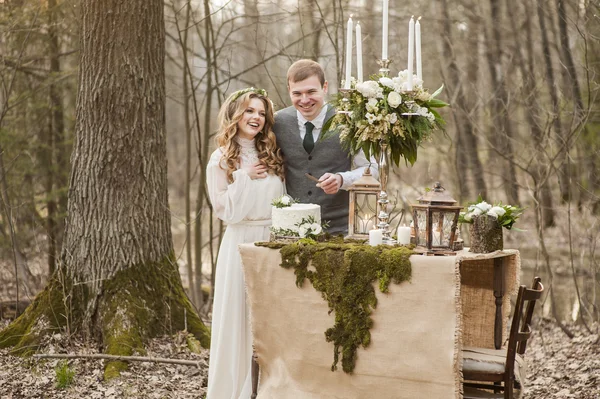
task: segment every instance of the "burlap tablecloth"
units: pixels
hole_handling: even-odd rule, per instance
[[[342,372],[340,363],[338,371],[329,371],[333,358],[333,345],[325,341],[324,331],[334,325],[334,314],[328,314],[328,305],[307,280],[302,288],[296,288],[294,272],[280,267],[281,259],[279,251],[247,244],[240,246],[243,262],[254,337],[254,344],[261,369],[258,398],[296,399],[361,398],[460,398],[459,354],[460,318],[460,282],[456,257],[437,257],[411,256],[412,280],[398,285],[392,283],[388,294],[378,293],[378,305],[372,315],[374,321],[370,347],[358,350],[356,367],[352,376]]]
[[[370,347],[358,350],[356,367],[352,376],[342,372],[340,363],[338,371],[329,371],[333,358],[333,345],[325,341],[324,331],[334,325],[334,314],[328,314],[328,305],[307,280],[302,288],[296,288],[294,272],[280,267],[281,259],[279,251],[249,244],[240,245],[254,336],[254,345],[260,367],[259,399],[352,399],[377,398],[381,399],[462,398],[460,363],[461,349],[463,342],[463,302],[469,310],[469,322],[477,331],[467,334],[470,346],[479,341],[493,344],[494,300],[492,279],[487,280],[490,259],[497,256],[509,256],[506,278],[506,293],[503,314],[508,315],[511,293],[516,291],[520,261],[516,250],[483,255],[461,252],[456,256],[411,256],[412,280],[398,285],[391,283],[388,295],[378,292],[378,305],[372,315],[374,321]],[[467,287],[468,297],[461,297],[460,268],[475,282]],[[475,317],[478,306],[482,309],[484,321]],[[491,305],[475,305],[472,301],[489,301]]]
[[[511,312],[511,297],[517,294],[520,283],[520,254],[518,250],[509,249],[485,254],[477,254],[471,253],[466,250],[461,252],[457,256],[457,261],[460,265],[461,279],[461,302],[463,318],[463,346],[487,348],[494,348],[494,322],[496,309],[493,284],[494,274],[494,258],[502,257],[504,261],[504,293],[502,309],[503,323],[503,346],[506,342],[510,328],[509,320]]]

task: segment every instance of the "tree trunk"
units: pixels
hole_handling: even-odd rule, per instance
[[[491,112],[493,116],[492,130],[490,134],[491,141],[501,161],[501,173],[506,196],[508,201],[512,204],[519,204],[519,199],[513,148],[513,140],[514,134],[510,116],[509,101],[505,78],[500,28],[502,19],[499,0],[490,0],[491,19],[492,38],[488,42],[488,49],[487,56],[490,73],[492,80],[493,95]]]
[[[552,64],[552,56],[550,50],[550,46],[546,24],[546,18],[544,12],[544,4],[543,0],[537,0],[537,11],[541,38],[542,48],[545,64],[547,89],[550,95],[552,107],[552,125],[554,129],[555,136],[559,141],[559,151],[563,154],[565,153],[566,144],[563,141],[563,133],[558,94],[556,87],[557,82],[554,76],[554,72]],[[565,171],[559,168],[559,172],[558,178],[562,202],[566,202],[570,198],[569,185],[569,178]],[[564,165],[564,155],[561,155],[556,159],[560,165]]]
[[[195,312],[183,289],[175,261],[170,229],[170,216],[168,204],[165,125],[164,28],[163,1],[135,0],[123,2],[112,1],[82,2],[79,84],[76,118],[76,134],[68,199],[68,214],[60,267],[45,289],[23,315],[0,334],[0,347],[14,346],[14,352],[25,353],[35,350],[44,334],[65,327],[68,333],[79,331],[98,340],[105,353],[116,355],[131,355],[135,352],[144,352],[144,342],[148,338],[188,328],[206,348],[209,344],[209,333]],[[127,365],[122,362],[108,362],[105,371],[105,378],[117,376]]]
[[[540,123],[541,117],[538,102],[534,100],[539,96],[535,84],[535,71],[533,59],[534,55],[533,48],[533,40],[532,28],[530,18],[524,18],[526,41],[525,53],[523,52],[518,39],[515,43],[515,58],[523,79],[521,95],[526,110],[525,114],[533,137],[533,147],[537,154],[530,169],[536,183],[540,185],[540,203],[544,228],[554,226],[554,213],[551,190],[548,178],[552,169],[550,162],[544,150],[547,143]],[[518,19],[515,11],[519,11],[519,2],[508,0],[507,5],[508,18],[511,22],[511,27],[514,32],[518,31],[517,23]],[[530,15],[530,5],[526,0],[524,16]],[[527,60],[525,54],[529,55]]]
[[[448,7],[447,0],[440,0],[443,36],[442,45],[442,52],[448,63],[447,71],[448,76],[444,79],[447,83],[447,91],[452,103],[453,115],[456,126],[455,164],[461,198],[471,198],[471,192],[468,185],[467,173],[470,169],[473,173],[475,190],[485,198],[487,194],[487,189],[483,174],[483,168],[478,153],[477,138],[475,134],[472,116],[473,104],[469,101],[464,84],[461,79],[458,63],[453,48],[454,44],[451,37],[452,27]],[[476,77],[469,76],[467,80],[474,78],[476,83]],[[446,73],[442,69],[442,74]]]
[[[193,83],[189,85],[188,80],[190,74],[189,62],[187,54],[189,32],[188,28],[192,12],[190,0],[186,0],[186,13],[185,24],[183,29],[182,54],[184,65],[182,70],[183,74],[183,113],[185,132],[186,148],[185,177],[186,175],[185,188],[185,209],[186,263],[186,267],[188,278],[188,288],[192,301],[197,308],[199,306],[196,285],[194,279],[192,249],[192,237],[191,233],[192,229],[191,218],[191,199],[192,151],[192,130],[190,120],[190,93],[189,95],[190,85],[193,90]]]
[[[60,197],[67,197],[61,193],[66,186],[66,179],[60,179],[60,175],[66,174],[67,166],[62,161],[60,165],[58,161],[66,156],[62,155],[64,148],[64,122],[62,98],[60,86],[52,82],[49,87],[49,97],[51,111],[49,121],[49,129],[47,133],[47,149],[48,155],[46,188],[47,204],[48,265],[50,276],[55,272],[57,253],[61,249],[62,239],[61,234],[64,227],[64,213],[67,209],[59,207],[65,201],[60,201]],[[56,0],[48,0],[48,7],[48,45],[50,64],[51,80],[56,79],[61,74],[60,57],[60,47],[57,29],[57,5]]]

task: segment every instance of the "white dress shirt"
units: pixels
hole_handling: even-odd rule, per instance
[[[378,180],[378,165],[373,155],[369,161],[361,149],[353,158],[353,165],[354,169],[348,171],[336,173],[342,177],[343,181],[341,188],[346,190],[357,180],[362,176],[365,169],[370,165],[371,167],[371,174]],[[329,105],[325,104],[317,117],[311,121],[310,121],[314,126],[312,133],[315,144],[320,136],[328,109]],[[301,140],[303,140],[306,134],[306,129],[305,125],[308,120],[297,110],[297,117]]]

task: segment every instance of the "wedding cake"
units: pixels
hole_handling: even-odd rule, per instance
[[[310,204],[296,203],[289,197],[284,196],[273,203],[272,212],[272,224],[271,231],[276,236],[292,236],[305,237],[307,233],[316,234],[321,233],[321,209],[319,205],[315,204]]]

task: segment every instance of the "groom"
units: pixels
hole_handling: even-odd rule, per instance
[[[352,160],[349,153],[342,149],[338,134],[318,142],[324,124],[335,114],[335,108],[324,103],[328,86],[322,66],[314,61],[305,59],[294,62],[287,72],[288,91],[293,105],[276,113],[273,130],[284,157],[287,193],[302,203],[315,203],[320,205],[322,220],[329,220],[328,232],[346,234],[348,229],[349,195],[346,190],[362,175],[369,162],[361,151],[353,159],[356,169],[351,170]],[[377,168],[373,160],[371,168],[377,178]],[[319,180],[317,184],[305,175],[310,174]]]

